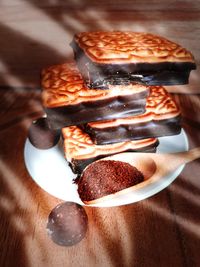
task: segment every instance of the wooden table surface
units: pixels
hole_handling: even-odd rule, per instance
[[[85,237],[81,242],[74,246],[68,247],[61,247],[52,242],[46,232],[46,224],[49,213],[57,204],[63,201],[52,196],[41,189],[32,179],[25,168],[23,152],[28,129],[33,119],[42,115],[43,111],[40,99],[39,73],[44,66],[64,62],[73,56],[69,43],[74,33],[81,31],[101,29],[112,30],[114,29],[151,32],[162,35],[181,44],[190,50],[194,55],[198,66],[197,70],[192,73],[189,85],[168,88],[174,95],[181,108],[183,119],[183,127],[188,137],[190,148],[200,146],[200,76],[199,72],[200,56],[200,1],[158,1],[137,0],[113,1],[108,0],[98,1],[80,0],[74,1],[44,0],[46,1],[0,0],[0,129],[0,266],[26,267],[93,266],[103,267],[112,266],[150,267],[154,266],[165,267],[200,266],[200,160],[189,163],[175,181],[168,187],[159,193],[145,200],[132,204],[118,207],[106,208],[85,208],[89,221],[89,227]]]

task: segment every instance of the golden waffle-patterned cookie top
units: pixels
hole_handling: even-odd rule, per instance
[[[120,125],[147,122],[155,120],[161,120],[173,118],[177,116],[181,113],[179,108],[176,103],[171,96],[165,89],[164,87],[160,86],[151,86],[150,89],[150,94],[147,99],[146,106],[146,112],[142,114],[125,118],[120,119],[116,119],[98,122],[92,122],[87,124],[91,126],[89,127],[97,128],[116,127]]]
[[[137,149],[135,150],[141,149],[147,147],[151,145],[156,145],[158,141],[156,138],[150,138],[141,140],[133,141],[122,142],[113,144],[103,145],[95,145],[92,141],[88,134],[84,132],[79,128],[76,126],[70,126],[62,129],[62,133],[64,141],[64,148],[65,158],[70,162],[72,158],[77,160],[91,158],[101,155],[108,155],[118,153],[125,151],[129,149]]]
[[[183,47],[175,43],[160,36],[149,33],[137,32],[131,32],[127,31],[123,32],[119,31],[115,31],[111,32],[107,31],[98,31],[96,32],[83,32],[75,35],[74,39],[81,49],[82,48],[87,56],[93,61],[100,63],[145,63],[168,62],[194,62],[193,55]]]
[[[144,91],[148,91],[148,87],[140,84],[118,85],[109,85],[107,90],[88,89],[84,84],[82,77],[76,66],[74,62],[64,63],[66,64],[55,65],[45,69],[42,72],[42,78],[41,83],[43,91],[42,92],[42,96],[43,106],[51,108],[61,106],[74,105],[83,102],[101,100],[120,95],[130,95]]]

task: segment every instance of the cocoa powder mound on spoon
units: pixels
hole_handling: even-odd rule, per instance
[[[117,192],[137,184],[144,181],[144,177],[142,173],[136,168],[128,163],[123,162],[119,161],[109,160],[102,160],[95,162],[88,166],[84,171],[80,177],[76,182],[78,185],[78,192],[80,197],[82,201],[89,201],[103,197]]]

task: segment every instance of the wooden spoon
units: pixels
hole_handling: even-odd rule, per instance
[[[140,153],[126,152],[113,155],[99,160],[111,160],[125,162],[135,167],[143,173],[145,181],[130,187],[122,190],[116,193],[109,195],[105,196],[101,198],[86,202],[86,204],[97,204],[103,201],[108,200],[114,197],[131,192],[144,187],[149,184],[157,182],[163,178],[177,170],[180,166],[192,161],[200,157],[200,147],[198,147],[188,151],[182,152],[161,154],[159,153]],[[95,165],[95,162],[91,163]]]
[[[173,172],[179,167],[200,157],[200,147],[198,147],[185,152],[167,153],[162,153],[164,154],[158,153],[141,153],[125,152],[101,159],[102,160],[113,160],[125,162],[130,164],[135,167],[143,173],[145,180],[152,179],[158,179],[161,177],[165,176],[170,173]]]

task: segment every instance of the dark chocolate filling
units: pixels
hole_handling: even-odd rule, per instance
[[[155,120],[147,122],[131,124],[127,124],[116,126],[117,127],[97,128],[93,127],[88,124],[82,125],[84,131],[88,133],[95,144],[102,145],[132,140],[137,140],[147,138],[166,136],[179,134],[181,130],[181,116],[177,116],[169,119],[159,120]]]
[[[102,64],[91,60],[78,45],[73,39],[71,45],[74,52],[74,57],[77,63],[77,65],[88,87],[91,88],[107,89],[109,84],[128,84],[131,82],[137,82],[142,83],[148,85],[174,85],[187,84],[188,82],[190,72],[192,69],[196,69],[196,64],[192,62],[169,62],[147,63],[134,63],[124,64],[108,63],[110,64],[102,63]]]

